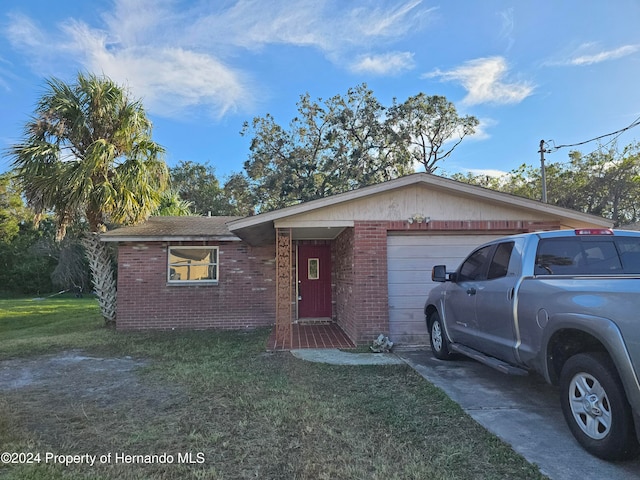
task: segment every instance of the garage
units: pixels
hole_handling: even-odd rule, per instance
[[[431,268],[437,264],[446,264],[449,270],[454,270],[475,247],[502,235],[458,235],[436,234],[432,235],[420,234],[390,234],[387,238],[389,315],[389,337],[392,341],[406,345],[428,344],[428,335],[425,323],[423,309],[427,294],[435,284],[431,280]]]

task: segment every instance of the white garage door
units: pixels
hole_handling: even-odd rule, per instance
[[[445,264],[449,271],[453,271],[476,246],[499,237],[498,235],[421,235],[389,235],[388,240],[388,273],[390,340],[400,344],[419,345],[428,343],[428,335],[424,317],[424,304],[429,290],[438,284],[431,281],[431,270],[434,265]]]

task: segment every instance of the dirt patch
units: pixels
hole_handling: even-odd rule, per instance
[[[82,420],[83,425],[97,427],[90,419],[112,414],[124,421],[128,415],[135,416],[137,423],[183,401],[186,396],[180,389],[163,385],[143,373],[151,361],[129,357],[105,358],[88,355],[78,349],[35,358],[15,359],[0,361],[0,394],[9,401],[22,426],[35,433],[38,438],[51,445],[76,442],[66,435],[75,420]]]
[[[87,356],[79,351],[68,351],[60,354],[43,356],[33,359],[14,359],[0,362],[0,390],[5,392],[21,389],[40,389],[45,388],[54,396],[58,398],[71,397],[76,400],[96,401],[101,404],[109,404],[123,397],[123,394],[135,391],[141,386],[137,371],[149,362],[142,360],[135,360],[129,357],[121,358],[103,358]]]

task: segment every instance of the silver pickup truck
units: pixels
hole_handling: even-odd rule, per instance
[[[433,354],[442,361],[460,353],[509,374],[540,373],[549,383],[560,386],[562,411],[572,434],[587,451],[605,460],[621,460],[635,457],[640,450],[640,386],[638,376],[640,369],[640,233],[619,230],[585,229],[522,234],[498,239],[476,248],[454,272],[448,272],[445,265],[434,266],[432,280],[443,283],[430,290],[424,309]]]

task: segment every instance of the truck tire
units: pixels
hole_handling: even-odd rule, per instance
[[[433,355],[437,358],[443,360],[451,359],[452,355],[449,349],[449,342],[446,337],[442,323],[438,313],[435,312],[431,314],[429,321],[429,330],[430,344]]]
[[[602,459],[612,461],[629,459],[637,456],[639,449],[631,408],[626,397],[624,389],[614,364],[607,354],[599,352],[575,354],[564,365],[560,376],[561,406],[566,421],[572,433],[577,440],[588,452]]]

